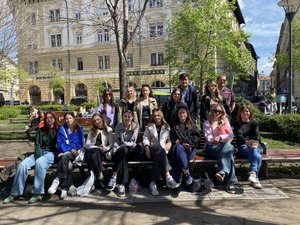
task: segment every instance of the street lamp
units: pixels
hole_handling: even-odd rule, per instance
[[[69,13],[68,4],[67,0],[64,0],[66,8],[66,13],[67,31],[67,64],[67,73],[66,75],[67,79],[66,92],[65,92],[67,96],[66,95],[64,101],[66,101],[66,98],[69,102],[71,99],[71,82],[70,65],[70,41],[69,24]]]
[[[289,25],[289,78],[288,103],[289,113],[292,113],[292,21],[298,10],[300,6],[300,4],[299,0],[281,0],[278,4],[278,6],[283,7],[285,12],[285,15],[288,21]]]

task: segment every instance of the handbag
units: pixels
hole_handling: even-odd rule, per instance
[[[188,186],[190,187],[188,187],[191,192],[199,192],[201,190],[202,184],[202,180],[201,176],[197,173],[195,173],[191,175],[193,179],[192,183]]]
[[[83,166],[82,165],[84,161],[85,153],[86,149],[85,147],[83,148],[78,150],[78,154],[74,161],[72,162],[79,166]]]
[[[77,188],[77,195],[81,197],[86,196],[92,192],[93,191],[95,178],[93,171],[90,171],[90,175],[85,181],[82,185]]]

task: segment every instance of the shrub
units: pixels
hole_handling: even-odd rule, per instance
[[[21,111],[18,107],[10,106],[4,106],[0,108],[0,120],[4,120],[10,118],[14,118],[18,116],[19,114],[20,116]]]
[[[276,134],[282,138],[283,139],[290,141],[299,142],[300,136],[300,115],[298,114],[284,114],[282,115],[274,115],[266,117],[265,120],[261,121],[260,124],[260,129],[263,131],[271,132]]]

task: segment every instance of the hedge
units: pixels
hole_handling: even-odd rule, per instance
[[[20,108],[12,106],[4,106],[0,108],[0,120],[5,120],[9,118],[14,118],[18,116],[21,112]]]
[[[268,132],[271,132],[278,135],[282,139],[290,141],[299,142],[300,138],[300,114],[285,114],[281,115],[278,115],[266,116],[264,120],[260,121],[260,130]]]

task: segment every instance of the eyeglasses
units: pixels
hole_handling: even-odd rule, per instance
[[[210,85],[207,87],[216,87],[216,85]]]
[[[221,114],[222,112],[222,110],[218,110],[214,109],[213,111],[212,109],[212,112]]]
[[[113,94],[109,93],[106,93],[106,96],[111,96]]]

